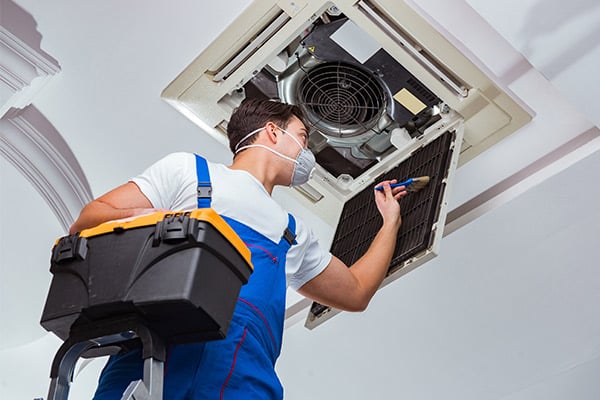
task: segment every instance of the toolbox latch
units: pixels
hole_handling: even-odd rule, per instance
[[[77,234],[62,237],[53,248],[51,260],[52,263],[59,263],[77,258],[80,260],[84,260],[87,254],[88,247],[87,244],[87,240],[85,237],[81,237]]]

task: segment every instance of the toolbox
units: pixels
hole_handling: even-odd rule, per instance
[[[228,224],[212,209],[206,208],[183,212],[158,212],[130,219],[109,222],[57,240],[52,250],[50,271],[53,275],[41,320],[41,325],[65,341],[74,329],[101,327],[111,320],[133,316],[167,342],[180,343],[220,339],[226,335],[241,287],[247,282],[253,270],[249,250]]]

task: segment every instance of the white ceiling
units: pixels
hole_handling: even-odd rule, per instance
[[[412,4],[462,50],[511,90],[536,114],[530,124],[458,170],[449,209],[480,199],[487,189],[498,194],[476,213],[479,217],[444,238],[440,256],[380,291],[364,314],[341,314],[312,332],[295,323],[286,330],[284,351],[277,366],[289,400],[343,398],[500,400],[600,398],[600,275],[595,268],[600,224],[599,147],[600,105],[596,99],[600,82],[600,4],[594,0],[561,2],[555,0],[459,1],[421,0]],[[160,99],[160,91],[240,13],[248,1],[160,3],[103,1],[99,2],[17,0],[17,4],[36,20],[42,49],[57,60],[62,69],[33,99],[33,103],[64,138],[80,163],[95,197],[124,181],[167,152],[179,150],[196,151],[218,161],[229,162],[229,152]],[[50,278],[48,257],[53,241],[65,233],[48,206],[23,176],[7,161],[0,158],[0,399],[23,399],[46,396],[50,363],[60,341],[44,331],[38,323]],[[96,359],[77,378],[70,398],[88,398],[102,363]],[[584,143],[574,150],[567,143]],[[585,135],[592,140],[576,142]]]

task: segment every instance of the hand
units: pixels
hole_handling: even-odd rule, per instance
[[[384,224],[388,223],[392,224],[397,228],[399,228],[401,224],[400,205],[398,201],[407,194],[404,186],[400,186],[392,189],[390,185],[398,182],[394,179],[389,181],[383,181],[374,187],[383,186],[383,190],[374,190],[376,205],[384,221]]]
[[[135,217],[143,215],[151,214],[157,212],[167,212],[171,211],[171,210],[163,208],[134,208],[132,209],[133,215],[132,213],[131,217]]]
[[[128,216],[123,218],[119,218],[111,221],[112,222],[125,222],[133,220],[141,216],[155,213],[156,212],[168,212],[172,210],[160,208],[131,208],[133,209],[129,209],[131,213],[132,214]]]

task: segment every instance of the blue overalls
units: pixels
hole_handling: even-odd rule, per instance
[[[285,311],[286,282],[285,269],[286,255],[295,238],[295,219],[289,214],[289,224],[278,244],[244,224],[229,218],[223,217],[249,248],[254,269],[247,284],[242,287],[227,336],[224,340],[171,346],[165,363],[164,399],[241,400],[283,399],[283,389],[275,373],[274,366],[281,349]],[[143,361],[139,350],[111,357],[101,375],[95,400],[118,399],[131,381],[141,379],[143,372]],[[210,208],[210,196],[200,197],[200,193],[210,192],[210,178],[207,164],[203,158],[196,156],[198,181],[198,208]]]

